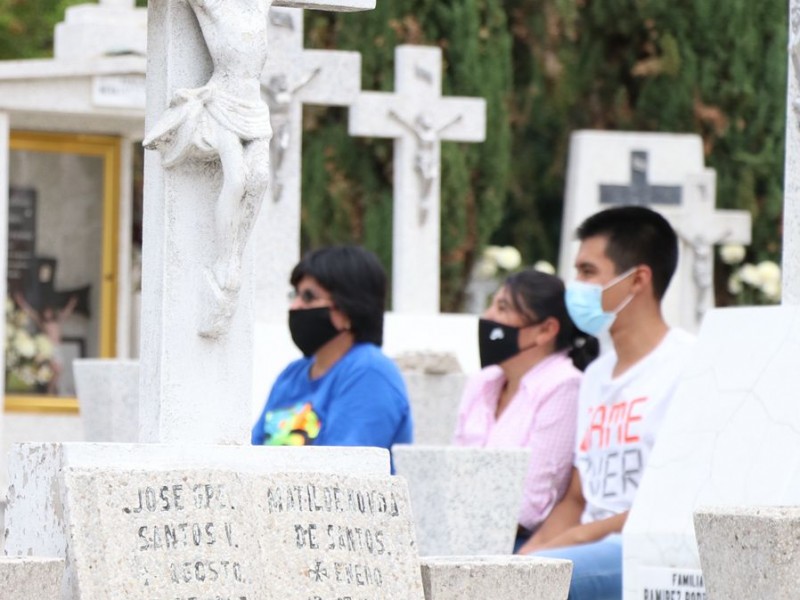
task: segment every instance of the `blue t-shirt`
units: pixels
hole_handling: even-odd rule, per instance
[[[293,362],[280,374],[273,386],[263,411],[252,430],[252,444],[258,445],[374,446],[389,449],[396,443],[412,443],[412,420],[405,385],[397,366],[372,343],[357,343],[320,378],[311,380],[310,373],[314,358],[303,358]]]

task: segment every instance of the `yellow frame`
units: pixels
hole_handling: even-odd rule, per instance
[[[66,153],[103,158],[103,218],[100,329],[100,358],[111,358],[116,354],[119,208],[121,139],[116,137],[91,135],[45,133],[25,131],[10,131],[10,150],[58,153]],[[5,395],[5,411],[43,412],[61,412],[78,413],[78,398],[46,395],[13,395]]]

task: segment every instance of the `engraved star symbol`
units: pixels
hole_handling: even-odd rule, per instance
[[[324,579],[328,578],[328,570],[322,567],[323,563],[320,561],[316,561],[315,565],[309,572],[310,577],[316,582],[320,582]]]

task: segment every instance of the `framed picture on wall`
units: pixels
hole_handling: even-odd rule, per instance
[[[10,136],[7,289],[6,308],[5,407],[12,410],[77,410],[71,362],[78,357],[100,358],[114,356],[116,325],[115,320],[120,140],[112,137],[39,133],[12,131]]]

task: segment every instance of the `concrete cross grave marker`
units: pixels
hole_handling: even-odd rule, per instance
[[[486,107],[484,99],[441,96],[442,72],[442,52],[438,47],[399,46],[395,53],[395,93],[363,92],[350,110],[349,134],[356,136],[394,138],[393,281],[393,309],[396,313],[438,314],[440,304],[439,264],[440,260],[440,153],[442,141],[480,142],[485,139],[486,121]]]
[[[631,185],[618,185],[600,184],[600,203],[604,205],[639,205],[643,206],[664,205],[676,206],[681,204],[681,186],[668,186],[650,185],[647,172],[648,164],[648,153],[644,151],[632,151],[631,156]]]
[[[716,188],[716,172],[712,169],[705,169],[701,174],[687,176],[683,189],[683,210],[678,214],[668,216],[681,241],[681,252],[689,261],[693,286],[688,286],[682,297],[683,304],[681,308],[685,321],[694,318],[698,327],[705,313],[714,306],[713,284],[714,246],[718,244],[736,244],[749,245],[751,241],[752,217],[748,211],[736,210],[720,210],[715,208]]]
[[[258,266],[255,277],[256,315],[258,319],[285,321],[288,285],[291,270],[298,261],[300,249],[302,124],[303,105],[347,106],[353,103],[361,90],[361,56],[358,52],[309,50],[303,48],[304,32],[303,11],[299,9],[272,8],[269,15],[269,54],[265,70],[261,76],[262,93],[269,105],[273,136],[270,147],[271,177],[271,198],[264,205],[255,226],[255,261]]]
[[[192,0],[188,2],[154,1],[149,3],[148,84],[145,146],[161,151],[146,155],[143,268],[140,440],[167,442],[246,443],[249,438],[253,306],[252,284],[253,260],[247,244],[269,184],[269,144],[272,135],[267,104],[261,94],[261,77],[268,58],[269,9],[273,6],[349,11],[374,8],[375,0],[276,0],[242,1]]]

